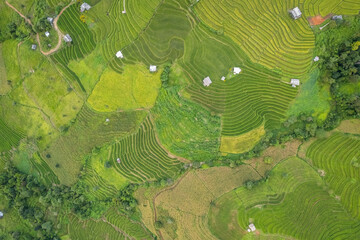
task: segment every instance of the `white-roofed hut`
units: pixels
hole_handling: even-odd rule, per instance
[[[291,83],[292,87],[295,87],[300,85],[300,80],[298,79],[291,79],[290,85]]]
[[[212,82],[209,76],[207,76],[207,77],[203,79],[203,85],[206,87],[210,86]]]
[[[84,2],[80,7],[80,11],[82,12],[90,10],[91,7],[88,3]]]
[[[302,13],[299,8],[300,7],[296,7],[292,9],[289,11],[289,12],[293,19],[295,19],[295,20],[300,18],[302,14]]]
[[[240,74],[242,70],[241,69],[240,67],[234,67],[233,70],[234,75]]]
[[[116,53],[116,57],[122,59],[124,57],[121,51],[119,51]]]
[[[149,69],[151,73],[152,72],[156,72],[157,70],[157,66],[153,65],[150,65]]]

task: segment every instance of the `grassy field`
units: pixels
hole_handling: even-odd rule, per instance
[[[256,234],[278,234],[300,239],[343,239],[356,238],[360,230],[360,225],[358,220],[354,218],[344,209],[341,201],[332,193],[331,189],[323,181],[319,174],[309,165],[296,157],[292,157],[280,163],[271,171],[269,179],[265,182],[256,185],[250,190],[244,187],[242,187],[222,196],[216,202],[211,208],[209,215],[209,224],[212,231],[219,239],[238,239],[242,236],[255,234],[246,232],[248,224],[252,221],[257,229]]]
[[[4,60],[2,54],[2,44],[0,44],[0,95],[3,95],[7,93],[11,88],[9,84],[8,85],[6,70]]]
[[[7,125],[0,117],[0,130],[1,128],[0,135],[0,152],[4,152],[9,150],[13,147],[17,146],[20,140],[23,136],[24,135],[20,132],[15,131],[7,126]]]
[[[165,239],[217,239],[210,231],[207,224],[208,218],[208,211],[214,200],[224,194],[241,185],[246,181],[259,179],[259,175],[250,167],[244,165],[237,168],[219,167],[203,170],[191,171],[176,185],[168,190],[162,192],[155,198],[155,205],[158,213],[157,220],[162,220],[164,227],[159,229]]]
[[[104,71],[94,89],[88,99],[88,102],[95,110],[105,112],[110,112],[118,110],[126,110],[142,108],[151,108],[154,104],[161,84],[160,77],[160,70],[155,73],[150,73],[148,67],[143,65],[127,65],[122,74],[120,74],[109,68]]]
[[[159,135],[160,142],[172,153],[185,158],[197,161],[207,161],[216,157],[219,149],[220,125],[220,117],[214,115],[202,107],[185,98],[178,93],[181,89],[177,86],[161,89],[155,105],[151,110],[151,114],[154,120],[157,131]]]

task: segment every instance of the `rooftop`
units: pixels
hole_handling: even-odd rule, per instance
[[[1,219],[4,215],[3,212],[0,211],[0,217]]]
[[[292,87],[295,87],[300,85],[300,80],[298,79],[291,79],[290,85],[291,83]]]
[[[252,231],[255,231],[256,229],[255,225],[252,223],[249,225],[249,229]]]
[[[320,61],[318,60],[321,59],[317,56],[314,58],[314,62]]]
[[[83,12],[86,10],[86,11],[90,9],[91,7],[88,3],[84,2],[80,7],[80,11]]]
[[[37,46],[36,44],[32,44],[31,48],[32,50],[36,50]]]
[[[221,79],[223,81],[225,81],[226,77],[224,76],[222,76]]]
[[[66,34],[63,38],[65,42],[72,42],[72,39],[69,34]]]
[[[293,8],[295,9],[290,10],[290,13],[294,19],[296,19],[300,18],[302,14],[299,8],[297,7]]]
[[[203,85],[206,87],[210,86],[210,85],[212,82],[209,76],[207,76],[207,77],[203,79]]]
[[[234,67],[233,72],[235,75],[240,73],[242,71],[240,67]]]
[[[47,37],[51,36],[50,35],[50,34],[47,30],[45,33],[46,38]]]
[[[158,67],[154,65],[150,65],[150,69],[149,67],[150,72],[156,72],[157,68]]]
[[[119,51],[116,53],[116,57],[119,58],[123,58],[124,57],[121,51]]]

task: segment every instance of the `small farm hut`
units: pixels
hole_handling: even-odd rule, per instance
[[[234,67],[233,70],[233,72],[235,75],[240,74],[241,70],[242,71],[240,67]]]
[[[121,159],[119,158],[117,158],[117,163],[121,164],[119,163],[121,163]]]
[[[206,87],[210,86],[210,85],[212,82],[209,76],[207,76],[207,77],[203,79],[203,85]]]
[[[320,61],[318,60],[321,59],[317,56],[314,58],[314,62]]]
[[[121,59],[124,57],[121,51],[118,51],[116,54],[117,59],[118,58],[122,58]]]
[[[290,85],[291,83],[292,87],[295,87],[300,85],[300,80],[298,79],[291,79]]]
[[[51,17],[47,17],[47,21],[52,25],[53,25],[53,20],[55,20]]]
[[[153,65],[150,65],[149,69],[151,73],[152,72],[156,72],[157,70],[157,66]]]
[[[343,20],[343,16],[341,15],[334,15],[333,17],[332,15],[332,20]]]
[[[91,7],[88,3],[84,2],[80,7],[80,10],[81,12],[88,11]]]
[[[224,77],[223,75],[221,78],[222,81],[225,81],[226,79],[225,75]]]
[[[0,218],[3,218],[4,215],[3,212],[0,211]]]
[[[290,14],[295,20],[300,18],[302,14],[299,8],[298,7],[294,7],[296,8],[290,10],[289,12]]]
[[[37,45],[36,44],[32,44],[31,48],[32,50],[36,50],[37,49]]]
[[[252,223],[249,225],[248,232],[254,232],[256,229],[255,225]]]
[[[50,34],[47,30],[45,33],[46,38],[47,37],[51,36],[50,35]]]
[[[69,34],[66,34],[63,38],[65,42],[72,42],[72,39]]]

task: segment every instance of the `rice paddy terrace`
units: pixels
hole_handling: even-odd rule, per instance
[[[88,0],[89,8],[80,12],[83,1],[67,0],[38,0],[46,5],[50,17],[58,16],[59,37],[63,39],[61,45],[48,55],[42,54],[38,45],[50,47],[43,32],[39,41],[33,33],[21,41],[17,38],[0,41],[0,174],[10,161],[22,172],[35,177],[47,186],[80,184],[92,202],[102,202],[112,206],[95,218],[82,219],[75,215],[61,212],[52,217],[64,239],[234,239],[263,237],[269,239],[357,239],[360,235],[360,195],[359,190],[360,140],[357,132],[334,131],[322,138],[313,139],[302,149],[303,153],[278,154],[274,164],[254,159],[242,163],[243,154],[251,150],[269,131],[280,128],[285,120],[296,110],[290,109],[304,90],[320,95],[320,87],[315,85],[319,76],[319,64],[314,59],[318,32],[326,30],[327,24],[338,24],[330,16],[341,15],[345,18],[360,14],[360,1],[354,0],[94,0]],[[0,30],[11,27],[10,23],[24,21],[18,11],[34,24],[39,7],[37,1],[1,0],[0,8]],[[138,199],[139,207],[131,216],[117,209],[118,193],[130,184],[141,186],[139,192],[147,192]],[[0,228],[18,229],[16,222],[20,215],[9,209],[11,216],[6,224],[0,222]],[[322,113],[326,119],[329,97],[324,93]],[[298,6],[302,14],[295,20],[288,12]],[[223,167],[211,167],[227,164],[233,167],[233,158],[244,165],[235,168]],[[251,232],[247,231],[250,223],[254,223],[258,230]],[[0,196],[0,211],[8,205]],[[312,21],[313,16],[322,20],[318,27]],[[300,79],[299,84],[290,84],[291,79]],[[303,109],[313,105],[310,101],[303,105]],[[359,123],[353,123],[352,128],[359,128]],[[288,151],[276,146],[277,151]]]

